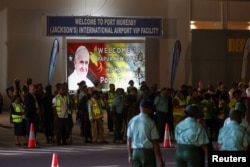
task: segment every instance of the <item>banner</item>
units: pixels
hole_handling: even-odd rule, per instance
[[[245,44],[243,57],[242,68],[241,77],[241,81],[245,81],[244,82],[246,81],[247,68],[248,64],[247,66],[248,62],[248,58],[250,54],[250,38],[248,38]]]
[[[126,92],[126,87],[128,87],[128,83],[131,79],[135,82],[135,86],[138,87],[140,82],[145,80],[145,45],[144,41],[142,42],[129,43],[125,42],[86,42],[68,43],[67,46],[68,53],[67,54],[67,70],[68,78],[69,90],[75,91],[79,88],[77,84],[83,80],[85,81],[88,87],[92,87],[95,80],[99,81],[101,87],[104,91],[109,89],[109,84],[113,83],[118,88],[124,88]]]
[[[181,44],[179,40],[178,39],[175,43],[172,56],[172,60],[171,63],[172,61],[171,70],[171,75],[170,84],[171,88],[173,88],[176,74],[177,69],[180,57],[181,49]]]
[[[147,18],[141,17],[143,18],[127,17],[107,17],[77,16],[47,16],[47,31],[46,36],[86,36],[111,37],[115,36],[124,37],[162,37],[163,33],[162,24],[162,18]]]
[[[51,82],[54,71],[58,56],[59,52],[59,41],[56,39],[55,39],[52,46],[50,60],[48,74],[48,84],[51,84]]]

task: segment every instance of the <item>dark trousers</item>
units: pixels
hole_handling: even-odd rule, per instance
[[[32,119],[32,120],[27,118],[26,121],[26,126],[27,136],[29,139],[30,129],[31,131],[30,127],[33,122],[34,128],[34,133],[36,138],[36,133],[37,135],[39,121],[36,119]]]
[[[156,167],[156,161],[155,154],[153,149],[145,149],[141,148],[143,149],[133,149],[132,154],[132,167]]]
[[[110,108],[108,108],[107,111],[107,119],[108,129],[109,131],[113,131],[113,123],[114,125],[113,120],[113,116],[112,112]]]
[[[201,147],[197,147],[189,145],[179,145],[179,146],[176,151],[176,167],[204,167],[205,165],[205,160],[204,153]]]
[[[82,116],[81,114],[81,132],[82,136],[86,139],[89,138],[91,138],[91,126],[89,118],[88,112],[85,112],[85,114],[84,112]]]
[[[74,123],[73,124],[73,119],[72,114],[68,114],[68,120],[66,132],[66,138],[69,139],[70,139],[73,127]]]
[[[157,128],[159,132],[160,137],[160,141],[161,143],[164,139],[165,127],[166,123],[168,123],[170,131],[172,132],[173,127],[172,129],[171,117],[172,118],[171,114],[167,113],[168,112],[163,112],[157,111],[156,116],[157,124]]]
[[[57,118],[55,122],[56,136],[57,140],[57,144],[61,144],[61,140],[63,143],[67,143],[66,142],[68,136],[67,135],[69,134],[67,134],[69,130],[68,122],[68,118]]]
[[[53,140],[54,132],[54,123],[53,118],[49,119],[45,119],[44,124],[45,129],[44,133],[47,140],[47,142],[51,142],[52,138]]]
[[[121,131],[122,131],[123,115],[124,114],[120,114],[116,113],[115,115],[114,122],[114,128],[115,126],[114,133],[114,141],[121,140],[123,140],[123,135]]]

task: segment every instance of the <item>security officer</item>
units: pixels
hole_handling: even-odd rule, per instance
[[[202,126],[202,125],[197,122],[197,118],[199,118],[201,112],[197,104],[189,104],[185,109],[184,114],[186,117],[185,119],[178,123],[175,129],[175,138],[178,144],[179,144],[177,149],[176,152],[176,161],[177,167],[185,167],[189,166],[198,167],[204,166],[204,151],[206,155],[208,151],[207,143],[208,145],[209,141],[206,131]]]
[[[91,123],[91,125],[92,139],[94,143],[107,143],[104,139],[104,135],[103,118],[103,112],[100,100],[99,101],[100,97],[99,92],[94,90],[92,93],[92,97],[89,99],[88,103],[88,107],[89,119]]]
[[[65,145],[69,144],[67,142],[67,133],[69,130],[68,112],[69,106],[69,100],[68,96],[65,96],[65,88],[62,84],[58,84],[57,88],[58,88],[57,92],[59,93],[52,99],[54,113],[55,123],[56,136],[57,140],[57,145],[61,145],[61,144]],[[61,142],[62,140],[62,144]]]
[[[108,127],[108,131],[111,132],[113,131],[113,123],[114,125],[113,114],[114,114],[112,110],[112,105],[113,101],[115,98],[116,97],[115,84],[110,84],[109,87],[109,91],[107,93],[108,104],[107,111],[107,117]]]
[[[170,128],[170,133],[174,132],[173,131],[173,123],[172,125],[173,115],[172,110],[173,108],[172,103],[172,99],[169,95],[169,92],[167,88],[165,87],[161,89],[161,91],[159,95],[155,97],[154,102],[155,107],[157,112],[156,113],[157,127],[159,131],[160,138],[160,142],[163,142],[164,136],[165,125],[167,122]]]
[[[182,120],[184,119],[184,115],[183,115],[185,107],[186,107],[187,102],[185,98],[184,93],[181,89],[180,91],[178,91],[176,95],[173,99],[173,123],[174,127]]]
[[[25,119],[24,104],[20,101],[22,101],[20,95],[16,95],[18,96],[13,97],[14,102],[12,102],[10,107],[11,113],[12,123],[13,121],[14,126],[15,144],[17,146],[21,146],[21,144],[19,140],[19,139],[21,136],[25,145],[27,141],[26,138],[26,124]]]

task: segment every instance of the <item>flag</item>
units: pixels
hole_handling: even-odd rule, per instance
[[[49,65],[48,76],[48,84],[51,84],[51,82],[54,71],[58,56],[59,50],[59,42],[56,38],[53,43],[51,53]]]
[[[177,70],[180,57],[181,49],[181,44],[179,40],[176,40],[173,50],[172,59],[171,64],[172,62],[171,69],[171,77],[170,84],[171,88],[173,88],[175,79],[176,73]]]

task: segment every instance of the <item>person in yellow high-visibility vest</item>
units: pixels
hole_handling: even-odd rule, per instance
[[[107,93],[107,101],[108,99],[107,103],[108,101],[107,114],[108,130],[110,132],[114,131],[113,130],[114,122],[113,117],[112,104],[116,96],[115,85],[116,84],[110,84],[109,87],[109,91]]]
[[[14,125],[15,144],[17,146],[21,146],[20,140],[20,136],[23,140],[23,144],[25,145],[27,144],[26,133],[26,126],[25,118],[24,105],[21,101],[21,99],[20,95],[16,95],[18,96],[13,97],[14,102],[11,103],[10,108],[12,121]]]
[[[58,94],[53,98],[52,102],[53,106],[55,123],[55,127],[56,135],[57,145],[61,145],[61,144],[65,145],[69,144],[67,142],[68,136],[67,132],[69,131],[69,123],[68,119],[69,107],[69,101],[68,96],[65,96],[65,87],[61,84],[59,84],[57,89]]]
[[[93,143],[107,143],[104,139],[104,135],[103,118],[103,112],[100,100],[99,101],[100,96],[98,92],[99,91],[93,91],[91,97],[88,101],[88,107],[89,119],[91,123],[91,127],[92,137]]]
[[[181,121],[184,119],[184,112],[187,102],[184,96],[183,91],[179,90],[173,100],[173,121],[174,127]]]

